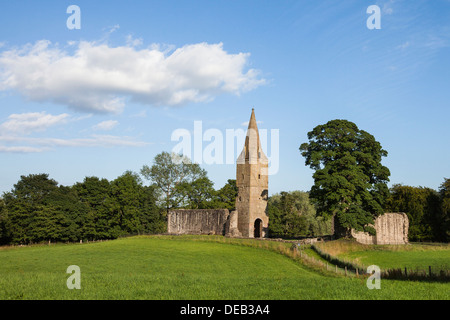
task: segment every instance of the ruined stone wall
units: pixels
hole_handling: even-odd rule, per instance
[[[351,231],[352,236],[359,242],[365,244],[404,244],[408,243],[408,237],[409,221],[407,215],[404,213],[385,213],[375,219],[375,223],[374,227],[376,231],[376,235],[374,236],[364,232]]]
[[[229,213],[228,209],[178,209],[176,210],[170,210],[168,214],[168,233],[175,234],[210,234],[223,235],[225,231],[225,226]]]

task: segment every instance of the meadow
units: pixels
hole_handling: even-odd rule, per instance
[[[366,245],[355,242],[357,241],[341,240],[322,243],[315,245],[321,250],[344,261],[349,261],[358,265],[367,266],[372,265],[376,265],[383,269],[406,268],[411,271],[416,270],[422,270],[427,273],[430,267],[433,272],[437,272],[450,269],[450,245],[446,244],[428,243],[410,243],[406,245]]]
[[[267,241],[232,239],[208,236],[200,237],[178,236],[137,236],[102,242],[75,244],[58,244],[21,247],[5,247],[0,249],[0,299],[34,299],[66,300],[77,299],[86,300],[95,299],[202,300],[232,299],[243,300],[253,299],[258,300],[357,299],[450,299],[450,283],[387,280],[381,279],[381,289],[368,290],[365,278],[346,277],[320,272],[296,259],[280,253],[289,251],[288,244],[271,243]],[[79,265],[81,273],[81,289],[68,289],[66,283],[69,276],[65,271],[69,265]]]

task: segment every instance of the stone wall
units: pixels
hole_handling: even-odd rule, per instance
[[[228,209],[178,209],[176,210],[170,210],[168,214],[168,233],[173,234],[209,234],[224,235],[226,223],[229,216],[229,212]]]
[[[409,221],[407,215],[404,213],[385,213],[375,219],[375,223],[374,227],[376,231],[375,237],[367,233],[352,230],[351,233],[354,238],[359,242],[365,244],[404,244],[408,243],[408,237]]]

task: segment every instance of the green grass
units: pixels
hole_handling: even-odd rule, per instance
[[[240,300],[257,299],[450,299],[450,284],[406,281],[382,280],[380,290],[368,290],[365,279],[325,276],[277,251],[288,250],[288,244],[254,240],[229,239],[221,237],[185,237],[141,236],[96,243],[6,248],[0,250],[0,299],[212,299],[236,299]],[[69,290],[65,284],[70,275],[65,272],[69,265],[78,265],[81,270],[81,290]]]
[[[420,269],[427,270],[430,265],[433,269],[450,269],[450,246],[446,244],[437,245],[435,244],[424,244],[416,243],[405,245],[366,245],[360,244],[354,241],[338,240],[318,245],[323,250],[338,258],[352,261],[360,265],[378,265],[381,269],[396,268]]]

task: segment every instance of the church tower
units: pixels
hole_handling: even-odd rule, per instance
[[[269,218],[267,214],[268,186],[268,159],[262,150],[254,110],[253,108],[249,123],[244,147],[237,160],[236,173],[236,183],[238,190],[238,195],[236,199],[237,221],[237,226],[239,231],[243,237],[253,237],[258,238],[267,236],[268,224]]]

